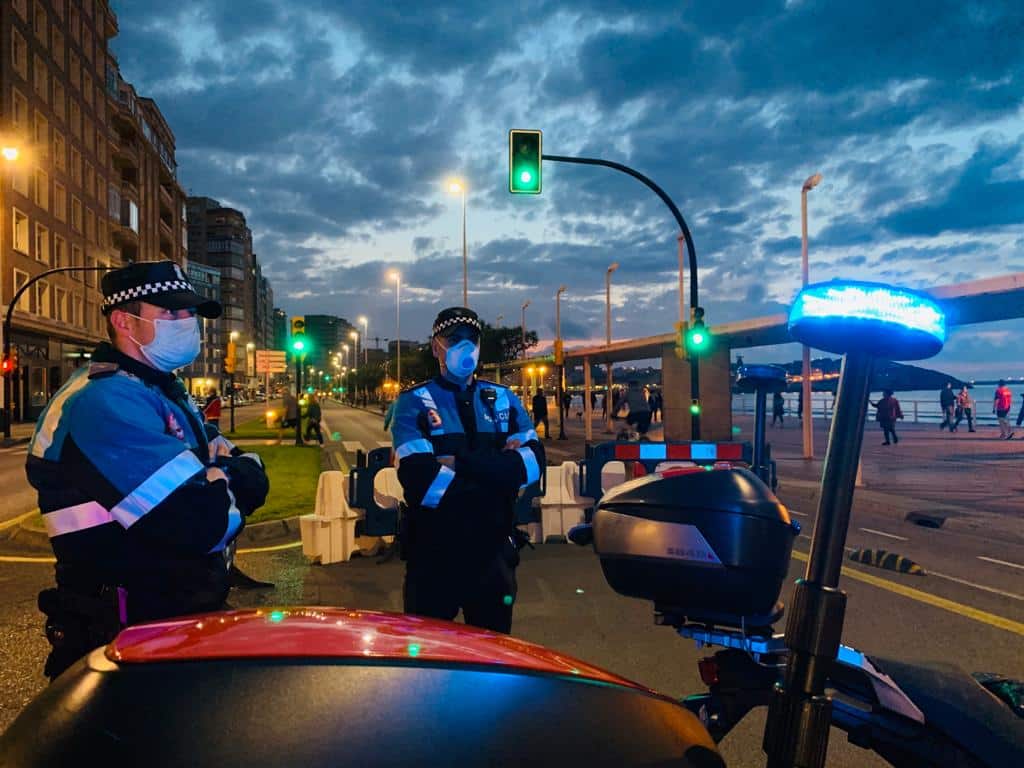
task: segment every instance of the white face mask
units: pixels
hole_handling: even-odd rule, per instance
[[[200,353],[200,336],[198,320],[195,316],[171,320],[161,319],[149,320],[133,315],[139,319],[152,324],[155,332],[153,340],[148,344],[142,344],[133,337],[129,336],[135,343],[139,344],[141,352],[154,368],[168,373],[190,364]]]
[[[464,339],[446,349],[445,356],[445,366],[450,375],[462,381],[468,380],[475,370],[478,362],[480,347],[470,340]]]

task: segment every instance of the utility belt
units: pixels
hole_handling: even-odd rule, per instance
[[[423,535],[417,535],[418,526],[411,518],[409,507],[404,502],[400,502],[396,539],[396,544],[401,561],[408,561],[415,551],[418,545],[423,546]],[[518,564],[518,552],[527,546],[533,549],[529,534],[513,525],[508,534],[508,541],[514,551],[515,563]]]
[[[39,593],[37,601],[38,608],[46,616],[45,635],[53,649],[44,672],[52,679],[77,659],[94,648],[110,642],[128,623],[128,597],[126,589],[119,586],[103,586],[91,595],[59,587],[44,590]]]

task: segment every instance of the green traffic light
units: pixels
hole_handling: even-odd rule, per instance
[[[524,184],[529,184],[532,179],[532,174],[528,171],[522,171],[520,174],[520,181]]]
[[[514,194],[541,194],[542,132],[537,130],[510,130],[509,135],[509,191]]]
[[[701,412],[701,407],[699,402],[695,401],[691,403],[690,410],[691,414],[695,415],[699,415]]]
[[[301,340],[295,340],[292,344],[293,351],[302,352],[305,348],[305,343]]]

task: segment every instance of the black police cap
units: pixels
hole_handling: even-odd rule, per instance
[[[448,336],[459,326],[474,328],[479,334],[482,330],[482,326],[476,313],[471,309],[464,307],[451,307],[441,311],[437,316],[433,324],[432,335]]]
[[[208,318],[218,318],[223,310],[219,302],[203,297],[196,292],[181,266],[171,260],[149,262],[140,262],[107,272],[102,276],[101,287],[104,298],[102,310],[106,315],[120,305],[128,302],[141,301],[172,310],[194,308],[199,315]]]

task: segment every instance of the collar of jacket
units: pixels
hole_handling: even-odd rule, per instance
[[[435,381],[440,386],[445,389],[456,393],[465,391],[470,392],[474,391],[477,381],[475,374],[474,374],[464,388],[449,379],[442,373],[435,376]]]
[[[183,385],[174,374],[157,370],[119,351],[108,342],[102,342],[96,347],[91,358],[93,362],[114,363],[122,370],[140,379],[148,385],[156,386],[170,398],[176,400],[185,395],[185,390]]]

